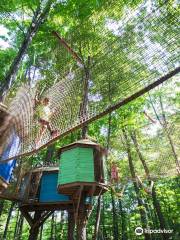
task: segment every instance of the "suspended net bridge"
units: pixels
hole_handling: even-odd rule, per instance
[[[106,16],[106,23],[103,28],[94,29],[92,25],[91,32],[96,31],[94,47],[99,46],[93,55],[89,55],[86,62],[78,52],[73,51],[70,45],[55,31],[49,41],[53,41],[54,45],[59,47],[59,51],[53,54],[58,56],[66,56],[67,68],[62,69],[62,75],[52,84],[47,83],[46,89],[42,90],[36,83],[35,87],[27,85],[21,86],[17,92],[16,96],[12,99],[7,98],[6,102],[7,108],[1,104],[1,112],[6,115],[5,120],[0,129],[0,134],[1,152],[12,140],[12,136],[18,136],[18,140],[16,143],[20,146],[14,151],[10,151],[7,156],[2,156],[1,161],[5,161],[32,154],[45,147],[73,131],[82,127],[114,111],[158,86],[179,73],[180,69],[178,58],[178,32],[179,21],[178,6],[175,5],[171,13],[165,4],[158,6],[155,4],[149,7],[146,3],[135,9],[131,16],[122,18],[122,16],[116,17],[116,21],[111,19],[112,13]],[[42,130],[39,114],[43,111],[48,112],[48,127]],[[68,69],[68,63],[72,62],[72,58],[76,63],[76,67],[70,70]],[[90,18],[101,23],[101,17],[97,18],[92,15]],[[48,101],[44,105],[44,101]],[[42,109],[46,106],[46,110]]]

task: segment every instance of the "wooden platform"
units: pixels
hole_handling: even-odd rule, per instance
[[[0,199],[1,199],[17,202],[21,202],[22,201],[18,196],[17,194],[9,193],[10,194],[5,193],[1,193],[0,195]]]
[[[61,202],[45,203],[34,202],[32,203],[25,203],[19,204],[19,206],[20,210],[24,210],[30,212],[36,211],[38,210],[45,211],[49,211],[54,210],[52,211],[59,210],[72,210],[73,208],[73,201],[64,201],[66,202]]]
[[[77,197],[75,196],[79,196],[78,195],[79,190],[81,189],[81,191],[86,192],[86,196],[91,196],[89,197],[96,196],[97,196],[104,193],[108,190],[108,186],[107,185],[103,183],[91,182],[74,182],[74,183],[59,185],[58,187],[58,191],[59,193],[67,195],[72,197],[73,199]]]

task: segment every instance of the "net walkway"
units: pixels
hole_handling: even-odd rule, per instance
[[[48,145],[65,135],[115,110],[140,96],[179,73],[180,69],[178,58],[178,50],[179,21],[178,6],[174,4],[173,9],[169,9],[166,2],[158,7],[157,3],[151,4],[147,4],[148,1],[136,8],[130,16],[122,18],[120,14],[114,18],[112,12],[106,11],[106,17],[91,15],[89,21],[92,22],[98,22],[100,27],[90,29],[90,33],[94,33],[94,49],[98,46],[98,50],[93,53],[90,57],[90,61],[88,85],[88,103],[85,112],[82,108],[83,90],[84,79],[87,72],[86,64],[71,71],[67,72],[67,68],[62,71],[67,73],[62,77],[60,77],[54,85],[50,85],[48,89],[42,94],[41,99],[48,98],[51,114],[50,121],[50,125],[53,130],[57,130],[56,135],[53,135],[46,129],[37,145],[37,141],[41,134],[41,127],[34,102],[36,97],[37,88],[32,89],[27,86],[22,86],[17,93],[16,97],[8,103],[8,111],[11,117],[9,127],[2,131],[6,131],[4,142],[7,144],[13,130],[20,137],[20,145],[17,152],[10,151],[8,158],[0,160],[3,161],[13,159],[22,156],[31,154]],[[64,53],[61,46],[57,55]],[[66,59],[66,65],[73,61]]]

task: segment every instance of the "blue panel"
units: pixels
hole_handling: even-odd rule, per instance
[[[12,173],[16,164],[16,160],[13,160],[9,161],[5,163],[0,163],[0,177],[7,183],[9,183],[10,179],[11,179]]]
[[[1,159],[1,161],[5,159],[9,158],[9,156],[15,155],[19,152],[20,148],[20,141],[19,137],[14,133],[16,132],[12,132],[11,139],[10,137],[9,143],[4,151],[0,157]],[[12,175],[12,171],[14,170],[16,164],[16,160],[12,160],[4,163],[0,163],[0,176],[5,182],[9,183],[10,180]]]
[[[55,202],[68,201],[69,199],[69,197],[65,195],[61,194],[58,193],[57,190],[58,172],[50,172],[52,173],[45,172],[47,173],[43,173],[43,175],[41,179],[41,183],[40,192],[39,202]]]

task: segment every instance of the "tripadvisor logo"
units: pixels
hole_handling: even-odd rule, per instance
[[[140,236],[141,235],[144,233],[146,234],[161,233],[171,234],[173,231],[172,229],[151,229],[147,228],[149,229],[144,229],[141,227],[137,227],[135,230],[135,234]]]
[[[138,226],[135,230],[136,235],[142,235],[143,233],[143,228],[139,227]]]

